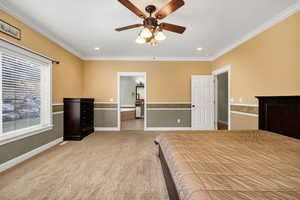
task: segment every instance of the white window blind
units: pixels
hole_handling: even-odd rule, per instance
[[[39,64],[14,56],[9,55],[5,53],[2,56],[2,88],[3,108],[3,112],[2,116],[3,120],[3,133],[40,124],[40,85],[41,75],[40,68]]]
[[[52,127],[51,104],[51,63],[27,51],[5,43],[0,43],[0,64],[1,86],[0,95],[1,99],[0,118],[2,119],[0,122],[0,143],[9,141],[45,131]]]

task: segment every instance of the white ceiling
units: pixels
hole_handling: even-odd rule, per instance
[[[156,47],[135,44],[135,40],[140,29],[118,32],[114,31],[115,28],[133,24],[139,23],[142,21],[116,0],[7,0],[0,0],[0,7],[20,19],[25,23],[33,27],[61,45],[82,58],[107,59],[105,58],[116,59],[128,58],[145,59],[156,57],[161,59],[165,58],[177,60],[209,60],[218,56],[258,33],[258,28],[263,29],[280,18],[286,17],[291,11],[295,12],[295,6],[299,9],[299,0],[186,0],[185,6],[163,20],[165,22],[186,26],[187,30],[182,36],[174,33],[166,32],[167,39],[161,43]],[[169,0],[132,0],[132,2],[142,10],[147,4],[154,4],[159,8],[166,4]],[[100,51],[95,51],[94,47],[100,47]],[[197,51],[197,47],[202,47],[203,51]]]

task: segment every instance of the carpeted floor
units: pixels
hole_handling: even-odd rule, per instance
[[[157,156],[157,148],[152,141],[159,134],[151,132],[128,132],[100,132],[91,135],[79,142],[70,142],[61,146],[59,145],[25,162],[18,166],[0,174],[0,200],[6,200],[95,200],[164,200],[168,198],[159,159]]]
[[[129,120],[121,121],[121,130],[144,130],[144,119],[137,119],[133,120]]]

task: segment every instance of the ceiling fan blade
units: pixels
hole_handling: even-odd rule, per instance
[[[155,14],[157,19],[161,19],[160,20],[166,17],[181,7],[185,4],[183,0],[171,0],[169,3]]]
[[[184,31],[187,29],[184,27],[172,24],[166,23],[161,23],[160,26],[161,29],[177,33],[181,34],[185,32]]]
[[[127,8],[137,15],[138,17],[142,18],[146,18],[146,15],[140,10],[132,3],[128,0],[119,0],[119,2],[125,6]]]
[[[133,24],[135,25],[131,25],[119,28],[118,28],[114,30],[121,32],[119,31],[129,30],[127,29],[132,29],[143,26],[143,24]]]

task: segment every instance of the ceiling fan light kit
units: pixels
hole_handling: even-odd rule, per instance
[[[165,34],[161,31],[163,30],[159,30],[156,35],[155,38],[156,40],[161,41],[165,40],[166,38]]]
[[[150,38],[154,35],[153,34],[146,26],[145,29],[144,27],[140,33],[140,37],[144,38],[147,39],[145,38]]]
[[[158,42],[167,39],[163,31],[164,30],[181,34],[187,29],[181,26],[165,23],[160,23],[157,21],[163,19],[184,5],[184,0],[171,0],[167,5],[157,12],[155,14],[155,18],[151,15],[156,11],[156,7],[154,5],[150,5],[145,8],[146,12],[150,14],[148,17],[134,5],[128,0],[119,0],[119,2],[129,9],[139,17],[143,19],[143,24],[137,24],[131,25],[116,29],[116,31],[122,31],[130,29],[138,28],[139,27],[143,27],[139,34],[137,40],[136,38],[136,43],[140,44],[144,44],[146,43],[154,46],[158,45]]]
[[[137,40],[136,38],[136,43],[141,44],[145,44],[146,42],[145,38],[144,38],[140,36],[138,36]]]

